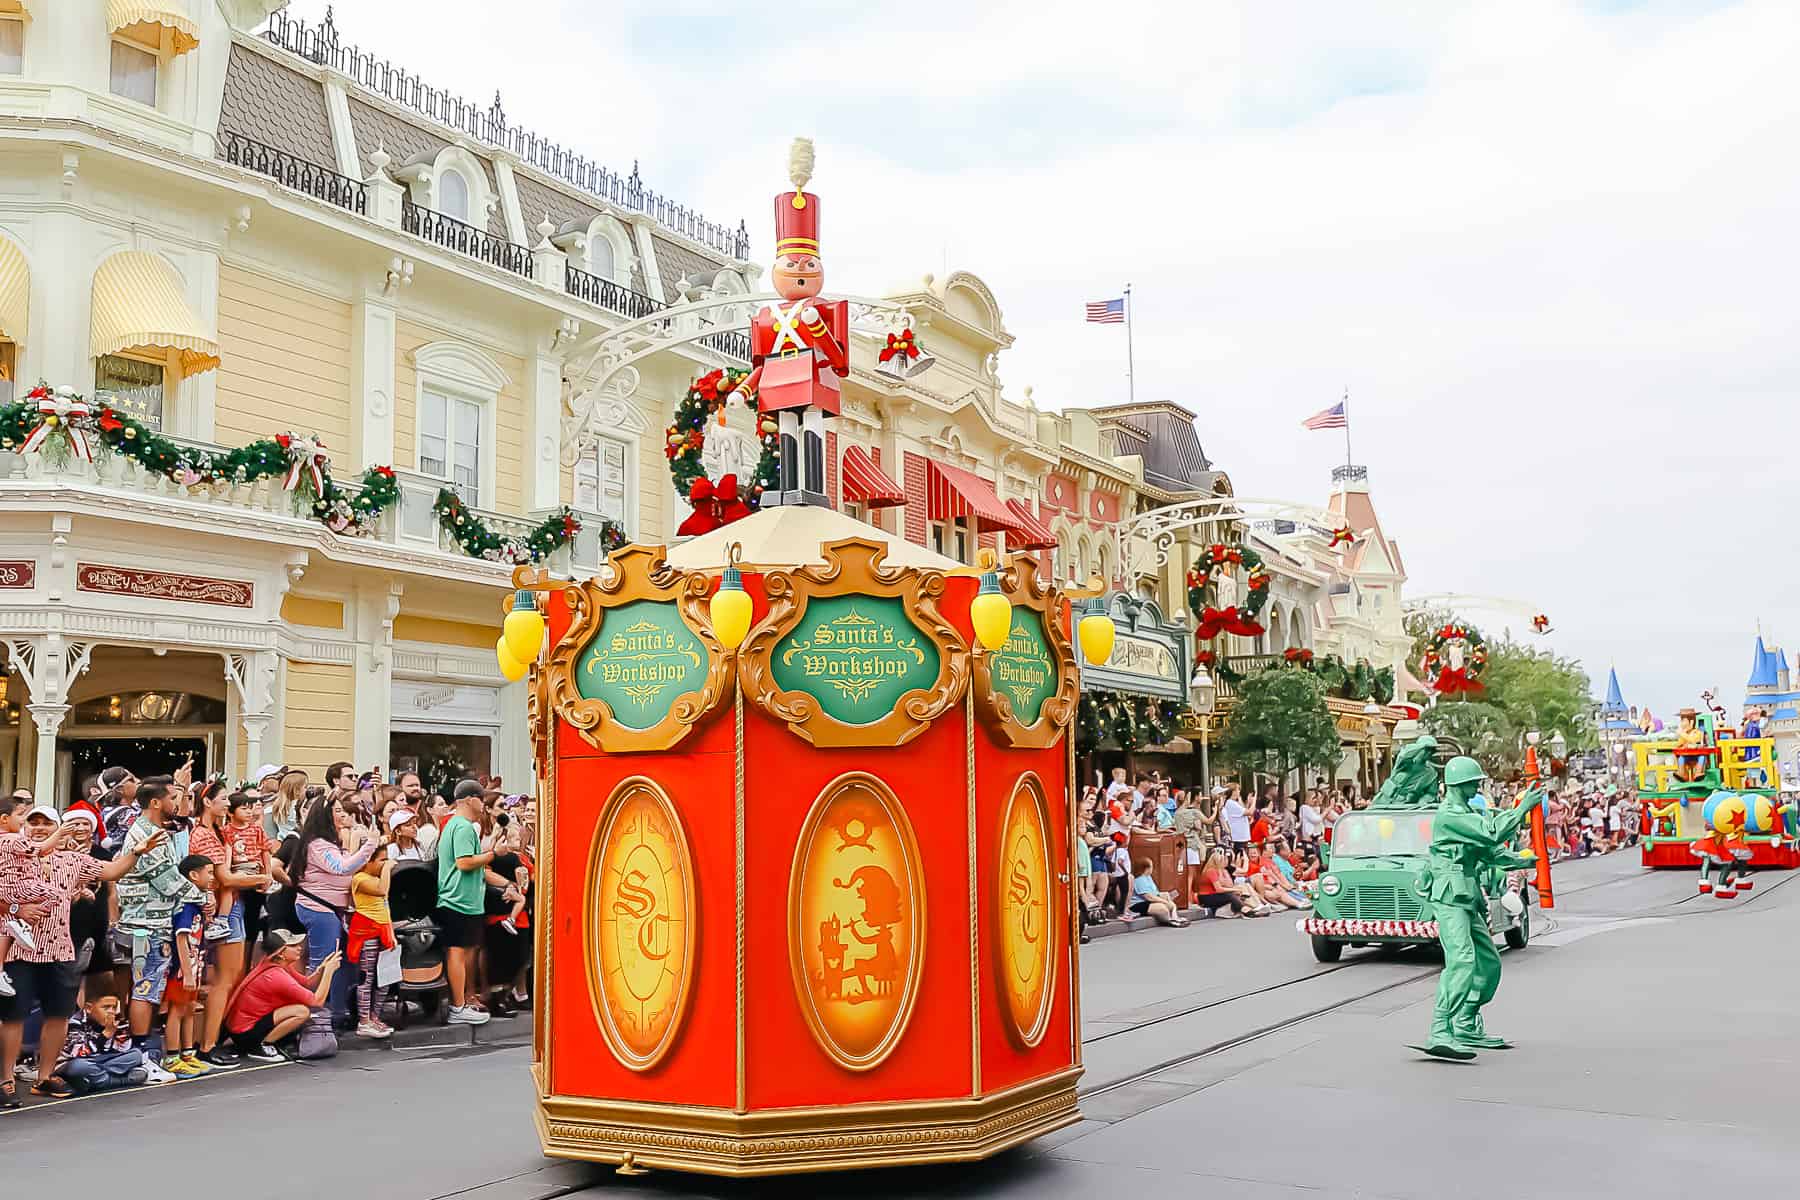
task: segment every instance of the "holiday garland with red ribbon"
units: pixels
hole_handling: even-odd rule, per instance
[[[335,481],[324,442],[315,436],[286,432],[230,450],[216,451],[175,442],[124,412],[103,403],[90,401],[69,389],[40,384],[21,401],[0,407],[0,450],[49,456],[54,460],[75,457],[91,464],[111,454],[127,459],[143,471],[164,478],[183,488],[233,487],[279,476],[284,489],[294,494],[296,506],[335,533],[355,537],[369,533],[380,516],[399,502],[399,485],[393,467],[380,465],[366,469],[354,494]],[[493,533],[477,516],[445,504],[445,489],[434,506],[443,524],[471,556],[511,562],[537,561],[572,538],[580,524],[568,509],[553,515],[524,539],[509,539]],[[606,521],[601,542],[608,550],[624,543],[623,528]],[[460,528],[453,519],[459,510],[464,519]]]
[[[1265,631],[1258,618],[1268,599],[1272,577],[1263,569],[1261,556],[1253,549],[1214,544],[1204,552],[1200,562],[1188,571],[1186,581],[1190,611],[1198,623],[1196,631],[1197,644],[1212,642],[1223,633],[1254,638]],[[1240,565],[1245,569],[1246,595],[1243,604],[1219,608],[1206,604],[1206,589],[1217,574],[1234,572]],[[1220,655],[1202,649],[1195,658],[1227,682],[1234,682],[1243,675],[1229,670]]]
[[[1479,678],[1485,669],[1487,658],[1485,642],[1479,630],[1464,622],[1450,622],[1435,630],[1427,642],[1422,659],[1423,675],[1439,695],[1478,694],[1485,690]],[[1461,667],[1450,666],[1449,646],[1458,640],[1467,646]]]

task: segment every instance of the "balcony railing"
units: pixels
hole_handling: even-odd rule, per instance
[[[530,278],[533,272],[530,253],[525,247],[434,210],[415,205],[407,198],[402,206],[402,228],[407,232],[500,268]]]
[[[1285,661],[1281,653],[1227,655],[1224,660],[1230,668],[1244,676],[1251,676],[1270,666],[1281,664]],[[1220,699],[1236,698],[1237,687],[1215,673],[1216,693]]]
[[[359,215],[367,216],[368,196],[366,184],[232,131],[220,131],[220,140],[224,161],[272,178],[285,186]]]
[[[0,453],[0,502],[4,502],[12,485],[33,483],[85,488],[114,515],[129,520],[133,503],[153,500],[191,508],[197,520],[225,508],[238,515],[316,523],[310,512],[297,505],[295,494],[284,489],[280,475],[249,483],[212,483],[184,486],[159,473],[146,470],[122,455],[105,455],[92,464],[72,455],[57,461],[44,454]],[[346,537],[346,542],[366,541],[437,553],[465,562],[472,562],[438,520],[432,506],[444,481],[412,471],[396,469],[400,498],[362,537]],[[604,556],[598,545],[599,519],[583,519],[596,533],[556,552],[544,564],[557,573],[566,573],[572,565],[592,572]],[[548,513],[517,516],[479,509],[470,510],[501,535],[523,539]],[[349,496],[360,490],[353,472],[344,468],[335,482]],[[227,447],[184,438],[171,439],[186,445],[218,453]]]
[[[699,343],[725,356],[745,362],[750,362],[750,340],[748,332],[744,330],[729,330],[706,335],[698,339]]]
[[[565,289],[571,295],[590,303],[634,320],[650,316],[667,306],[649,296],[639,293],[628,287],[569,265],[565,272]]]
[[[263,37],[274,46],[342,73],[364,88],[455,130],[505,150],[539,170],[617,206],[644,213],[676,233],[741,261],[749,256],[749,237],[742,220],[736,230],[704,219],[703,215],[644,186],[635,166],[628,177],[509,122],[497,94],[492,105],[482,105],[426,83],[419,76],[342,41],[329,10],[326,19],[315,27],[281,12],[273,13]]]

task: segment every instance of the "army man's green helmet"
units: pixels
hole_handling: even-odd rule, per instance
[[[1482,780],[1486,778],[1485,772],[1475,759],[1465,756],[1460,756],[1450,760],[1445,768],[1444,781],[1446,785],[1455,785]]]

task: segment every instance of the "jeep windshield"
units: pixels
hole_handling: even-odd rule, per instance
[[[1424,855],[1430,846],[1434,813],[1431,809],[1389,812],[1356,812],[1343,815],[1332,828],[1331,857],[1334,866],[1341,859]]]

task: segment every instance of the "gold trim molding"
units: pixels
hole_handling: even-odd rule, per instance
[[[563,589],[573,617],[571,627],[551,650],[544,668],[549,709],[575,729],[588,743],[607,753],[668,750],[683,740],[697,723],[718,709],[732,689],[734,658],[725,651],[714,635],[706,607],[713,580],[703,572],[680,572],[667,565],[663,546],[628,545],[609,555],[609,571]],[[628,728],[616,721],[606,701],[582,696],[576,682],[577,662],[584,651],[601,633],[608,610],[639,600],[674,602],[683,624],[703,642],[709,662],[701,688],[677,695],[664,719],[643,730]]]
[[[1019,721],[1010,698],[994,684],[990,651],[974,655],[972,692],[976,717],[996,740],[1018,749],[1041,749],[1055,746],[1074,718],[1078,701],[1079,680],[1070,639],[1064,630],[1060,612],[1065,598],[1057,588],[1042,584],[1034,557],[1024,554],[1014,555],[999,576],[1000,588],[1015,608],[1035,612],[1059,676],[1056,691],[1045,700],[1036,721],[1027,726]]]
[[[738,1114],[723,1109],[626,1103],[555,1097],[540,1102],[536,1116],[541,1141],[548,1156],[606,1163],[621,1163],[739,1177],[980,1160],[1081,1120],[1074,1089],[1081,1070],[1072,1068],[988,1096],[947,1101],[868,1103],[828,1108],[784,1109]]]
[[[901,746],[924,732],[932,721],[954,708],[969,680],[968,643],[939,610],[938,602],[945,590],[945,577],[940,571],[884,567],[886,548],[881,542],[855,537],[822,545],[824,565],[769,571],[761,577],[770,608],[739,650],[744,688],[751,703],[810,743],[823,748]],[[783,690],[774,678],[773,655],[777,644],[803,620],[810,599],[857,595],[900,599],[906,617],[935,645],[939,658],[939,674],[932,686],[906,691],[887,715],[869,724],[853,725],[836,720],[807,692]]]
[[[1028,1051],[1038,1046],[1046,1035],[1054,1005],[1060,946],[1052,897],[1057,893],[1054,852],[1054,831],[1044,784],[1036,772],[1027,771],[1017,778],[1001,814],[998,830],[992,902],[993,921],[992,938],[997,999],[1006,1030],[1018,1048]],[[1008,889],[1016,885],[1009,870],[1007,836],[1013,825],[1014,812],[1022,802],[1034,811],[1041,859],[1032,868],[1041,872],[1043,924],[1035,945],[1041,946],[1042,974],[1037,1008],[1028,1025],[1022,1018],[1008,959],[1011,931],[1006,927],[1009,910]]]

